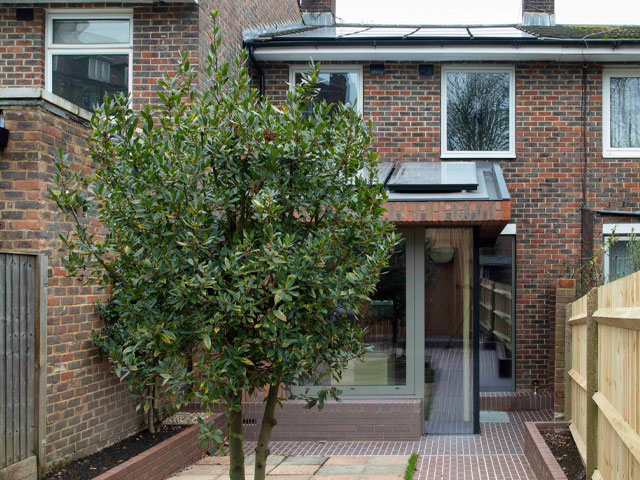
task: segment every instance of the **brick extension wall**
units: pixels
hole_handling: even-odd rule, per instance
[[[516,158],[500,161],[511,198],[511,217],[517,228],[516,255],[516,382],[518,391],[530,391],[534,380],[538,380],[541,391],[551,392],[554,373],[554,337],[555,281],[579,263],[582,193],[582,146],[581,121],[582,64],[526,62],[516,64]],[[364,115],[375,122],[375,146],[382,161],[440,160],[440,65],[436,63],[434,76],[419,76],[416,62],[385,62],[385,75],[370,76],[368,62],[362,62],[364,75]],[[640,208],[640,162],[636,159],[605,159],[602,155],[602,68],[590,64],[586,84],[588,108],[587,123],[587,205],[593,209],[615,209],[636,210]],[[288,65],[280,63],[265,68],[267,94],[277,103],[284,99],[288,80]],[[594,228],[594,252],[600,251],[603,217],[596,216]]]
[[[298,441],[317,440],[416,440],[421,438],[423,421],[422,400],[413,398],[397,398],[385,399],[377,398],[360,400],[346,399],[340,402],[328,401],[322,410],[306,408],[306,402],[302,400],[289,400],[283,403],[283,408],[276,407],[276,419],[278,423],[273,429],[271,439],[276,440],[294,440]],[[257,439],[259,433],[265,405],[263,401],[243,402],[243,434],[249,439]]]

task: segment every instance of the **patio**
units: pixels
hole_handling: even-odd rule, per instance
[[[547,421],[552,419],[551,411],[525,411],[521,412],[481,412],[481,435],[438,435],[426,436],[416,442],[398,441],[293,442],[287,441],[276,441],[271,444],[272,464],[277,462],[278,466],[292,465],[305,460],[293,460],[300,457],[312,457],[318,462],[323,458],[322,465],[297,478],[314,478],[322,480],[321,467],[331,466],[325,462],[341,462],[337,458],[349,456],[356,457],[367,457],[367,460],[355,460],[359,466],[359,473],[335,473],[337,477],[324,476],[325,480],[332,478],[350,480],[369,478],[385,479],[382,472],[373,477],[364,477],[366,465],[383,465],[387,456],[389,466],[404,458],[404,467],[411,453],[417,453],[419,457],[415,480],[439,480],[454,479],[475,480],[536,480],[523,452],[523,441],[524,421]],[[212,469],[213,458],[207,457],[172,478],[176,480],[215,480],[226,478],[220,468]],[[254,451],[255,442],[245,442],[245,451],[249,454]],[[272,479],[278,479],[277,472],[274,468]],[[220,462],[220,458],[215,466],[220,467]],[[247,478],[252,473],[248,469]],[[396,476],[394,471],[389,478]]]

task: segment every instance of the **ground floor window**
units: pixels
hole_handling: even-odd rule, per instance
[[[603,231],[605,247],[604,258],[604,273],[605,281],[610,282],[636,272],[640,258],[640,252],[634,253],[630,243],[632,236],[640,237],[640,223],[626,223],[624,224],[603,224]]]
[[[479,369],[479,381],[480,391],[490,392],[495,391],[512,391],[514,387],[513,375],[514,371],[515,299],[515,235],[505,234],[499,236],[494,246],[480,248],[480,305],[479,312],[480,334]]]

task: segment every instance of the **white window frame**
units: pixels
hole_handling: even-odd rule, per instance
[[[632,232],[640,236],[640,223],[624,223],[620,224],[603,224],[603,244],[607,237],[614,235],[621,241],[628,241]],[[605,249],[604,256],[604,276],[607,283],[611,281],[609,277],[610,273],[609,251]]]
[[[443,65],[441,72],[441,150],[440,157],[444,159],[451,158],[516,158],[516,153],[515,149],[516,143],[516,108],[515,65],[493,66],[467,65]],[[509,149],[506,151],[449,151],[447,147],[447,85],[446,78],[447,74],[452,72],[473,73],[509,73]]]
[[[47,11],[46,32],[46,50],[45,89],[53,94],[52,76],[53,56],[75,54],[89,55],[93,54],[128,55],[128,93],[132,93],[133,79],[133,9],[57,9]],[[97,20],[102,19],[125,19],[130,22],[129,43],[85,44],[53,44],[53,20],[73,20],[75,19]]]
[[[603,92],[603,116],[602,114],[603,157],[608,158],[633,158],[640,157],[640,148],[615,148],[611,147],[611,133],[610,129],[611,113],[611,92],[610,90],[611,78],[632,77],[640,77],[640,69],[621,68],[613,69],[607,68],[603,70],[602,84]]]
[[[361,113],[363,112],[363,69],[362,65],[350,64],[345,64],[343,65],[321,65],[319,69],[320,73],[356,73],[358,77],[356,101],[356,110]],[[310,69],[310,65],[301,65],[297,66],[289,66],[289,90],[293,89],[295,85],[295,75],[298,73],[308,73]]]

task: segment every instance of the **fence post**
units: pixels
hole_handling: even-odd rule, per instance
[[[572,384],[572,380],[569,373],[572,367],[572,326],[568,321],[572,314],[572,303],[566,305],[566,317],[567,321],[565,323],[565,387],[564,410],[564,420],[567,421],[571,420],[571,416]]]
[[[593,398],[597,390],[598,350],[598,325],[593,316],[598,307],[598,288],[594,288],[588,293],[587,300],[587,360],[586,365],[587,401],[586,436],[585,440],[586,448],[586,476],[590,480],[597,465],[597,436],[598,408]]]
[[[567,350],[566,338],[570,333],[567,328],[567,320],[571,317],[570,306],[570,302],[575,300],[575,279],[558,279],[556,283],[556,293],[555,297],[556,301],[555,316],[555,338],[554,347],[555,351],[554,386],[554,417],[557,419],[568,418],[567,414],[566,403],[568,395],[567,390],[570,384],[570,379],[567,378],[567,373],[570,367],[567,363],[568,359],[570,364],[570,350]]]
[[[34,293],[35,307],[35,383],[35,443],[35,450],[37,457],[38,478],[44,478],[46,471],[46,414],[47,374],[47,301],[48,279],[48,256],[39,254],[36,258],[35,273],[35,289]]]

